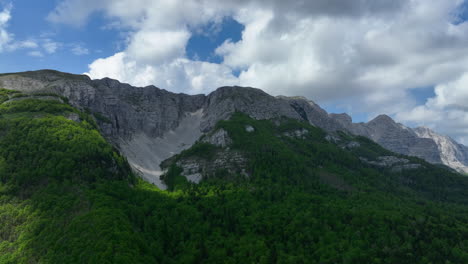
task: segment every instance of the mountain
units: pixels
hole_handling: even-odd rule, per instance
[[[387,116],[382,115],[367,123],[352,123],[352,118],[345,114],[329,114],[312,101],[302,97],[274,97],[258,89],[239,87],[222,87],[208,95],[197,95],[175,94],[153,86],[143,87],[135,87],[107,78],[100,80],[91,80],[88,76],[68,74],[50,70],[6,74],[0,75],[0,87],[31,93],[56,93],[67,98],[73,107],[93,113],[103,135],[126,156],[133,168],[139,171],[146,180],[164,188],[164,184],[158,179],[162,173],[159,163],[190,146],[205,132],[210,130],[218,121],[227,119],[236,111],[245,113],[256,119],[267,119],[283,116],[306,121],[329,132],[340,131],[347,131],[355,135],[361,135],[371,139],[388,149],[401,154],[419,157],[435,164],[443,164],[462,172],[468,172],[468,157],[466,148],[451,140],[452,148],[458,151],[450,151],[433,138],[420,136],[416,131],[397,123]]]
[[[85,77],[45,71],[0,76],[1,84],[11,89],[0,89],[0,263],[468,263],[468,209],[468,178],[442,166],[433,165],[419,158],[398,154],[384,148],[368,138],[339,130],[340,124],[316,105],[302,98],[273,97],[255,88],[222,87],[208,96],[190,96],[170,93],[153,87],[134,88],[108,79],[93,81]],[[160,184],[169,190],[162,190],[135,176],[127,161],[133,161],[133,168],[155,166],[143,176],[156,181],[155,173],[162,173]]]

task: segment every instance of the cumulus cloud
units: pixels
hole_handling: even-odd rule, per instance
[[[152,31],[144,30],[138,32],[132,36],[128,49],[128,53],[138,61],[149,63],[160,63],[169,62],[184,55],[185,48],[190,36],[189,32],[185,30],[179,31]]]
[[[232,73],[231,69],[225,66],[213,63],[197,61],[193,61],[183,58],[179,58],[168,63],[157,65],[144,65],[140,64],[124,52],[121,52],[107,58],[99,59],[89,65],[89,70],[86,74],[94,78],[100,78],[109,77],[124,81],[131,80],[132,84],[139,86],[155,85],[176,92],[182,92],[194,94],[209,92],[218,87],[226,85],[234,85],[238,84],[238,80]]]
[[[64,0],[47,16],[50,21],[82,26],[93,12],[101,12],[113,27],[127,32],[124,49],[112,56],[96,60],[90,64],[88,74],[96,78],[107,76],[138,85],[156,84],[162,88],[192,93],[209,91],[221,85],[237,84],[258,87],[274,94],[295,95],[304,95],[321,103],[339,102],[355,112],[380,113],[392,114],[402,121],[418,125],[433,120],[432,127],[451,127],[443,131],[452,135],[459,135],[468,128],[465,99],[466,83],[464,77],[468,72],[468,25],[458,15],[457,10],[464,1],[458,0],[394,0],[358,0],[354,1],[336,0],[296,1],[268,0],[183,0],[165,1],[135,0],[93,1]],[[185,50],[192,33],[210,22],[217,21],[227,16],[231,16],[245,27],[240,42],[227,40],[214,51],[224,60],[219,64],[190,60],[185,57]],[[419,105],[411,97],[411,90],[422,87],[435,87],[436,96],[423,105]],[[450,120],[460,125],[447,125]],[[237,78],[233,71],[240,72]],[[446,113],[451,118],[443,118]]]

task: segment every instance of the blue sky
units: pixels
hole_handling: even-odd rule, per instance
[[[11,15],[12,17],[8,24],[8,31],[11,32],[16,40],[31,40],[39,42],[44,39],[49,39],[53,42],[59,45],[55,53],[42,57],[37,57],[29,55],[30,49],[19,49],[15,51],[0,54],[1,59],[0,72],[12,72],[47,68],[76,73],[84,73],[88,68],[88,64],[97,58],[114,54],[118,50],[119,36],[119,32],[109,29],[104,30],[101,28],[105,25],[104,18],[98,14],[93,16],[85,27],[72,27],[65,25],[55,24],[46,20],[47,14],[55,8],[55,1],[37,1],[17,0],[13,2],[2,1],[5,7],[7,3],[12,3]],[[89,50],[89,54],[75,55],[71,50],[77,45]],[[47,53],[40,49],[42,53]]]
[[[52,54],[42,57],[31,56],[23,49],[1,54],[0,72],[13,72],[42,69],[47,68],[80,74],[88,71],[88,65],[96,59],[110,56],[123,49],[124,41],[120,31],[107,26],[108,22],[104,14],[100,13],[93,14],[84,26],[72,26],[52,23],[45,18],[56,6],[56,1],[38,1],[16,0],[12,1],[0,1],[3,7],[12,4],[11,14],[12,18],[9,22],[8,29],[14,35],[16,40],[32,40],[49,39],[59,44],[57,51]],[[236,42],[240,40],[244,27],[231,17],[225,17],[219,26],[212,22],[205,25],[200,29],[194,30],[186,48],[187,57],[196,60],[200,60],[218,63],[222,62],[222,58],[214,53],[215,49],[228,39]],[[89,54],[75,55],[72,51],[76,44],[89,51]]]
[[[94,78],[110,77],[139,86],[152,84],[168,90],[190,93],[207,93],[222,85],[237,85],[258,87],[274,95],[301,95],[315,101],[331,112],[349,112],[356,121],[366,121],[381,113],[389,114],[400,122],[412,126],[425,125],[450,135],[464,142],[468,142],[468,114],[460,109],[467,109],[468,93],[468,14],[467,1],[451,0],[421,0],[329,1],[325,0],[299,1],[292,5],[280,0],[205,1],[187,0],[56,0],[52,1],[0,0],[0,15],[0,31],[7,39],[0,38],[0,72],[13,72],[48,68],[73,73],[85,73]]]

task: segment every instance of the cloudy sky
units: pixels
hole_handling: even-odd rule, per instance
[[[303,95],[318,103],[331,112],[348,112],[357,121],[367,121],[382,112],[409,126],[429,126],[468,145],[468,21],[468,1],[458,0],[243,0],[46,0],[41,1],[19,0],[0,0],[0,73],[48,68],[75,73],[85,73],[94,78],[110,77],[139,86],[152,84],[174,92],[207,93],[220,86],[235,85],[258,87],[274,95]]]

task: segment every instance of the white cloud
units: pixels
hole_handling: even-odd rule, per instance
[[[36,41],[31,40],[27,40],[25,41],[21,41],[16,43],[19,48],[23,48],[32,49],[38,48],[39,46]]]
[[[79,56],[83,55],[87,55],[89,54],[89,50],[88,49],[84,47],[79,44],[75,44],[71,45],[71,52],[75,55]]]
[[[91,13],[105,6],[105,5],[111,1],[93,0],[82,0],[78,1],[63,1],[59,3],[55,10],[50,13],[47,17],[49,21],[57,23],[63,23],[76,26],[82,26],[86,21],[86,20]]]
[[[185,30],[179,31],[156,31],[142,30],[134,34],[131,38],[131,40],[127,50],[130,55],[140,62],[149,63],[160,63],[169,62],[176,58],[182,57],[185,52],[185,47],[190,36],[190,33]]]
[[[61,43],[56,42],[50,39],[43,39],[42,42],[42,47],[48,54],[52,54],[56,52],[59,48],[61,45]]]
[[[27,53],[29,56],[36,57],[44,57],[44,54],[42,52],[35,50],[37,51],[31,51]]]
[[[321,103],[339,102],[356,111],[365,111],[371,114],[381,113],[394,114],[399,120],[419,124],[431,120],[435,120],[431,126],[450,127],[444,131],[452,135],[460,135],[465,126],[448,125],[468,119],[464,114],[466,107],[466,81],[461,77],[468,73],[468,23],[451,24],[459,19],[456,12],[461,0],[395,0],[358,0],[354,1],[332,0],[301,1],[263,0],[180,0],[166,1],[136,0],[92,1],[64,0],[48,17],[50,21],[81,26],[93,12],[102,12],[114,28],[127,32],[126,46],[113,56],[96,60],[90,65],[88,74],[95,78],[107,76],[138,85],[154,84],[162,88],[192,93],[209,91],[221,85],[237,84],[258,87],[274,94],[304,95]],[[239,42],[226,41],[215,52],[225,60],[220,64],[188,60],[185,55],[185,49],[192,32],[198,30],[209,22],[215,22],[226,16],[231,16],[246,27]],[[409,96],[412,89],[435,86],[436,97],[421,106]],[[239,78],[234,77],[231,70],[240,70]],[[448,95],[456,90],[455,96]],[[446,113],[451,118],[443,118]]]

